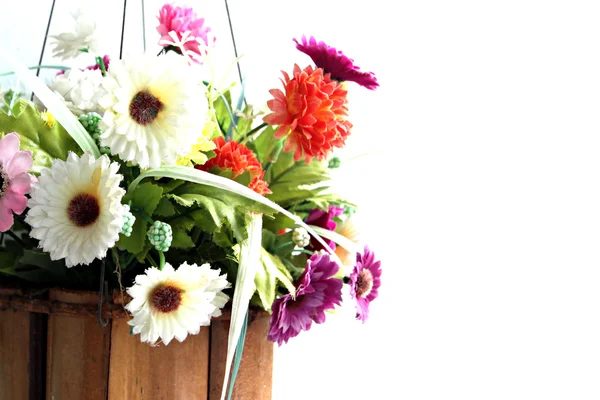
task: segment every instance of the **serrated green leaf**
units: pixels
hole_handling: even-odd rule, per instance
[[[159,202],[155,210],[153,215],[161,217],[170,217],[176,214],[176,210],[173,204],[165,197],[163,197]]]
[[[142,218],[136,215],[136,220],[133,226],[132,232],[129,237],[121,234],[119,240],[116,245],[120,249],[125,250],[133,254],[137,254],[143,251],[144,246],[146,239],[147,227],[148,223]]]
[[[293,284],[291,275],[280,258],[271,254],[263,248],[261,248],[260,261],[260,266],[256,272],[255,281],[256,291],[261,301],[263,307],[266,311],[270,311],[277,294],[278,282],[282,283],[290,293],[295,294],[295,288]]]
[[[156,208],[161,199],[164,190],[159,186],[152,183],[147,182],[136,187],[133,191],[126,194],[123,199],[123,203],[131,202],[131,210],[142,209],[149,216],[153,215]]]
[[[194,242],[189,235],[182,230],[174,230],[173,233],[173,240],[170,248],[177,248],[182,249],[191,248],[195,246]]]
[[[147,228],[148,223],[146,217],[152,215],[160,202],[163,190],[160,186],[147,182],[136,187],[135,190],[128,192],[123,199],[124,204],[131,201],[131,211],[136,218],[133,228],[132,233],[129,237],[122,235],[117,243],[118,248],[123,249],[133,254],[137,254],[143,251],[145,245]]]
[[[18,114],[9,115],[0,110],[0,126],[2,130],[1,137],[10,132],[15,132],[20,135],[21,150],[32,150],[33,160],[33,166],[31,171],[37,174],[44,168],[50,168],[54,159],[66,160],[69,150],[80,154],[81,150],[77,144],[60,124],[55,122],[51,129],[42,119],[35,105],[28,101],[22,99],[18,102],[21,106]]]

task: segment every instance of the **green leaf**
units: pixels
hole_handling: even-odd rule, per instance
[[[232,302],[231,320],[229,329],[225,371],[222,389],[221,400],[224,400],[233,359],[245,319],[246,313],[249,307],[250,300],[255,290],[254,283],[254,278],[259,265],[262,233],[262,216],[258,214],[252,214],[248,229],[248,239],[239,245],[239,263]]]
[[[195,245],[190,236],[182,230],[173,230],[173,240],[171,246],[173,248],[185,249],[194,247]]]
[[[33,163],[32,172],[38,174],[44,168],[50,168],[54,159],[66,160],[69,150],[80,154],[81,151],[76,143],[61,125],[55,122],[51,129],[42,119],[40,114],[34,104],[28,101],[21,99],[18,104],[20,105],[19,114],[9,115],[0,110],[0,126],[3,131],[0,137],[11,132],[15,132],[20,135],[21,150],[32,150],[33,158]]]
[[[160,186],[148,182],[140,185],[133,190],[128,192],[123,199],[123,203],[131,202],[131,212],[137,217],[133,227],[132,233],[129,237],[122,235],[117,243],[118,248],[123,249],[133,254],[137,254],[143,251],[146,239],[147,223],[146,217],[152,215],[160,202],[163,190]]]
[[[165,197],[163,197],[159,202],[154,212],[154,215],[161,217],[170,217],[176,214],[176,210],[173,204]]]
[[[152,183],[147,182],[136,187],[134,191],[130,191],[123,197],[123,203],[131,202],[131,210],[142,209],[149,216],[153,215],[154,212],[157,207],[163,193],[163,189],[159,186]]]
[[[18,263],[24,265],[34,266],[60,276],[64,278],[66,277],[67,269],[64,260],[53,261],[48,253],[39,250],[25,249],[23,252],[23,256],[19,258]]]
[[[250,148],[254,151],[264,168],[268,162],[272,161],[269,157],[273,154],[274,150],[277,146],[280,140],[274,138],[273,133],[274,135],[275,129],[273,126],[267,126],[260,134],[257,138],[247,144],[249,148]]]
[[[220,127],[223,132],[227,132],[232,122],[232,117],[231,94],[229,90],[226,90],[221,96],[217,97],[214,103],[215,116]]]
[[[261,248],[260,261],[260,266],[257,270],[254,282],[263,308],[269,312],[277,294],[278,282],[281,282],[290,293],[295,294],[295,288],[292,282],[292,277],[288,270],[280,258],[271,254],[263,248]]]
[[[266,179],[269,184],[269,188],[273,193],[267,196],[271,200],[283,206],[295,202],[311,198],[326,188],[325,183],[330,180],[329,171],[325,165],[317,160],[313,160],[308,166],[304,161],[293,162],[293,157],[291,153],[282,153],[276,163],[273,165],[271,173]]]
[[[90,152],[96,158],[100,157],[100,152],[95,142],[78,120],[58,97],[58,96],[51,91],[46,84],[23,64],[13,56],[4,50],[0,48],[0,54],[4,59],[18,75],[27,88],[34,92],[47,109],[51,112],[56,119],[65,129],[77,143],[81,150]]]

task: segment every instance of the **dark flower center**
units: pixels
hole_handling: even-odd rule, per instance
[[[362,269],[359,274],[356,284],[356,297],[361,298],[368,296],[371,291],[373,287],[373,276],[370,270],[366,269]]]
[[[164,106],[160,100],[151,94],[145,91],[139,91],[133,98],[129,107],[129,113],[133,120],[142,125],[146,125],[152,122],[157,116]]]
[[[71,200],[68,207],[68,212],[69,218],[77,227],[85,227],[95,222],[98,218],[100,214],[100,205],[97,198],[95,196],[85,193],[80,193]]]
[[[0,199],[4,196],[6,191],[8,190],[9,184],[8,176],[6,174],[1,165],[0,166]]]
[[[178,309],[181,303],[182,297],[182,290],[176,287],[167,285],[159,287],[153,291],[152,296],[152,303],[155,308],[159,311],[164,313],[168,313],[174,311]]]

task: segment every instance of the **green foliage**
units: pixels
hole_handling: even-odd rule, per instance
[[[262,306],[265,310],[270,311],[273,303],[278,292],[277,287],[279,282],[284,285],[287,290],[291,293],[296,292],[292,280],[292,276],[280,258],[271,254],[263,248],[261,248],[260,260],[260,264],[254,280],[256,286],[256,290]]]
[[[148,218],[153,214],[161,200],[163,189],[159,186],[148,182],[139,185],[133,192],[127,193],[123,200],[123,203],[131,202],[130,209],[136,218],[132,233],[129,237],[122,235],[117,243],[117,247],[137,255],[140,262],[144,257],[139,257],[143,251],[145,246],[148,224]]]
[[[230,246],[230,241],[224,241],[222,235],[230,231],[234,239],[240,242],[247,238],[246,226],[248,221],[248,216],[250,212],[262,213],[271,215],[273,211],[267,207],[237,194],[212,187],[190,183],[185,183],[174,190],[166,196],[179,205],[188,209],[168,222],[174,222],[173,227],[175,231],[179,218],[184,217],[188,220],[187,227],[197,226],[207,233],[217,234],[223,244]]]
[[[12,132],[19,133],[22,150],[31,150],[33,154],[33,164],[32,173],[39,173],[42,168],[50,167],[55,158],[66,160],[69,150],[80,154],[81,150],[77,144],[66,131],[58,122],[54,121],[51,127],[45,122],[34,104],[28,101],[22,99],[14,106],[12,115],[8,115],[5,111],[0,111],[0,125],[3,131],[0,135],[1,138],[6,134]]]

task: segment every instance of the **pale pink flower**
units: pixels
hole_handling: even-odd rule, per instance
[[[33,163],[31,151],[19,151],[20,143],[19,136],[15,133],[9,133],[0,140],[0,232],[6,232],[11,228],[14,222],[13,213],[18,214],[23,213],[27,205],[27,198],[25,197],[30,191],[32,181],[36,181],[34,177],[27,172],[31,169]]]

